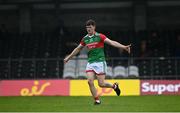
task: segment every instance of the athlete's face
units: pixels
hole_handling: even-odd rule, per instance
[[[86,29],[89,35],[90,35],[94,34],[95,30],[95,26],[91,25],[87,26],[86,25]]]

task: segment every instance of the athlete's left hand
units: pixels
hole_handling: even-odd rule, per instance
[[[130,55],[131,51],[131,44],[130,44],[126,46],[125,45],[124,50],[126,50]]]

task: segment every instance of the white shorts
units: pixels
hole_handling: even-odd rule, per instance
[[[107,70],[107,65],[105,61],[101,61],[103,62],[98,62],[88,63],[86,67],[86,72],[94,72],[99,75],[102,74],[106,74]]]

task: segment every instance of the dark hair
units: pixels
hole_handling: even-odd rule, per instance
[[[94,20],[90,19],[86,21],[86,26],[90,26],[91,25],[96,26],[96,22]]]

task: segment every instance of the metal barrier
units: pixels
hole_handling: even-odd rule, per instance
[[[137,58],[131,57],[133,58],[107,58],[107,62],[108,68],[107,78],[111,79],[122,78],[150,79],[180,79],[180,58],[166,58],[162,57],[154,58]],[[65,67],[63,63],[63,59],[57,58],[53,58],[35,59],[37,58],[31,59],[22,59],[24,58],[17,59],[13,59],[9,58],[11,59],[0,59],[0,79],[43,79],[41,78],[51,79],[68,78],[68,77],[64,77],[65,71]],[[84,58],[75,58],[71,60],[75,60],[75,67],[71,66],[75,71],[74,72],[74,77],[69,77],[71,78],[79,78],[77,79],[86,78],[84,69],[86,64],[80,64],[80,62],[84,60],[85,61],[88,59]],[[119,74],[124,70],[125,70],[125,76],[123,76],[123,74]],[[130,69],[134,70],[131,74],[135,76],[131,76]],[[134,73],[138,70],[138,75]],[[117,71],[117,73],[116,74],[115,72],[115,67]],[[133,67],[129,67],[131,66],[135,66],[138,68]],[[116,66],[122,66],[121,68]],[[117,75],[115,74],[120,75],[122,76],[116,76]]]

